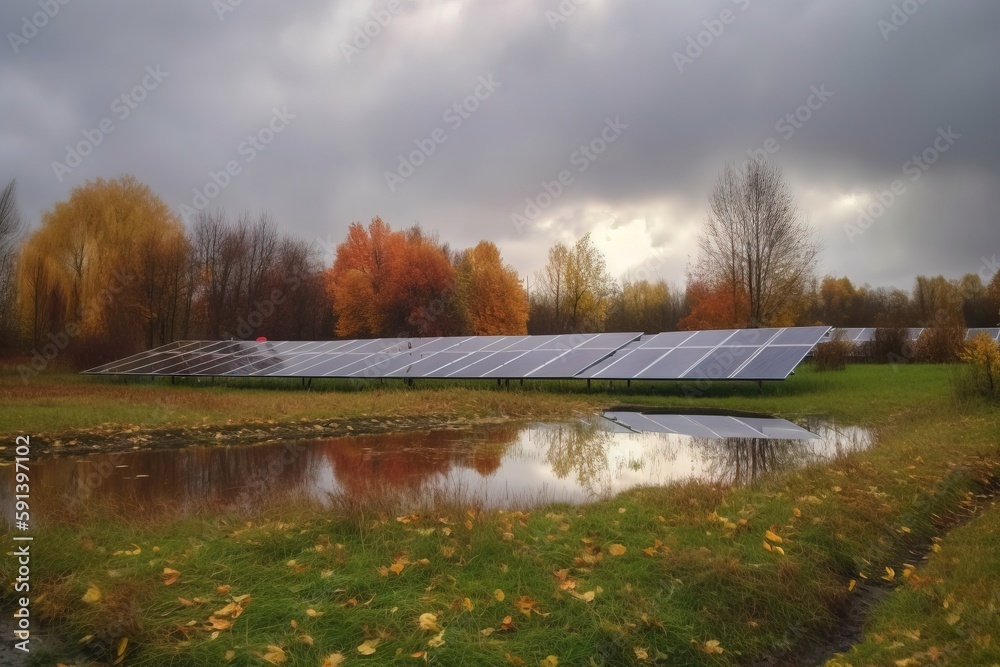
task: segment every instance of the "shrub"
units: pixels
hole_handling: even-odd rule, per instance
[[[838,330],[830,342],[821,343],[816,346],[814,353],[815,366],[818,371],[843,371],[846,367],[847,357],[851,355],[854,347],[852,343],[844,339],[843,331]]]
[[[864,344],[863,354],[871,363],[896,363],[905,362],[911,359],[913,355],[912,346],[909,341],[907,328],[897,326],[880,326],[876,328],[872,339]]]
[[[936,363],[950,363],[958,361],[965,346],[965,339],[968,331],[963,325],[947,325],[926,328],[918,340],[915,347],[915,356],[918,361]]]
[[[960,354],[960,359],[966,363],[963,376],[958,386],[958,393],[963,397],[969,395],[984,396],[992,400],[1000,399],[1000,345],[985,334],[978,334],[966,343]]]

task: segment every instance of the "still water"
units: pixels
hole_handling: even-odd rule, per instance
[[[321,505],[376,501],[401,506],[453,502],[484,507],[528,507],[548,502],[578,503],[605,498],[632,487],[696,480],[725,485],[746,484],[777,471],[824,461],[871,446],[874,436],[866,429],[814,419],[799,423],[820,437],[812,440],[782,440],[747,438],[716,439],[657,433],[632,433],[598,417],[575,422],[495,425],[459,430],[398,433],[245,446],[200,446],[174,450],[146,451],[37,460],[32,466],[32,512],[43,515],[108,504],[119,507],[185,513],[205,509],[248,509],[285,498],[307,498]],[[13,507],[12,475],[2,475],[0,499],[4,507]]]

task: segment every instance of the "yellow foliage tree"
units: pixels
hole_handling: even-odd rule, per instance
[[[26,323],[29,337],[36,345],[49,336],[65,341],[77,337],[105,343],[117,353],[172,340],[180,317],[189,246],[182,224],[155,192],[130,175],[111,180],[97,179],[74,189],[69,198],[43,214],[41,226],[24,242],[18,275],[22,320]]]
[[[473,248],[463,252],[458,261],[458,278],[460,298],[465,311],[468,329],[475,335],[523,335],[527,333],[528,301],[517,272],[503,262],[498,248],[493,242],[482,241]]]

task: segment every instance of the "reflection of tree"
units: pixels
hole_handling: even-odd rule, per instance
[[[801,441],[763,438],[738,438],[714,439],[697,437],[692,439],[693,444],[700,449],[705,463],[705,477],[709,481],[726,485],[737,485],[754,483],[765,474],[787,468],[793,465],[800,459],[804,449]]]
[[[487,477],[498,469],[508,448],[517,438],[520,428],[512,425],[486,428],[476,434],[458,431],[406,432],[373,436],[359,436],[338,439],[333,446],[324,447],[324,452],[344,493],[348,495],[358,497],[381,493],[405,491],[414,492],[420,491],[433,479],[445,476],[456,466],[475,470],[482,476]]]
[[[562,480],[573,473],[578,483],[592,494],[600,495],[610,489],[612,483],[608,458],[608,452],[613,442],[613,434],[606,430],[600,429],[596,423],[584,422],[578,422],[569,424],[559,424],[531,431],[532,438],[540,439],[546,462],[551,465],[553,473]]]

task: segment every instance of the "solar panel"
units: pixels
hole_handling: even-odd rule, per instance
[[[392,338],[334,341],[179,341],[85,371],[98,375],[286,377],[512,379],[520,378],[643,379],[658,380],[703,379],[784,379],[829,329],[825,327],[669,332],[649,336],[635,333],[581,334],[533,336],[469,336],[414,339]]]
[[[804,440],[819,439],[817,435],[786,420],[775,418],[760,418],[714,415],[661,414],[620,411],[604,412],[604,417],[633,431],[667,433],[709,438],[747,438]]]
[[[1000,328],[969,328],[967,334],[967,340],[971,340],[975,336],[981,334],[985,334],[993,340],[999,342],[1000,342]]]

